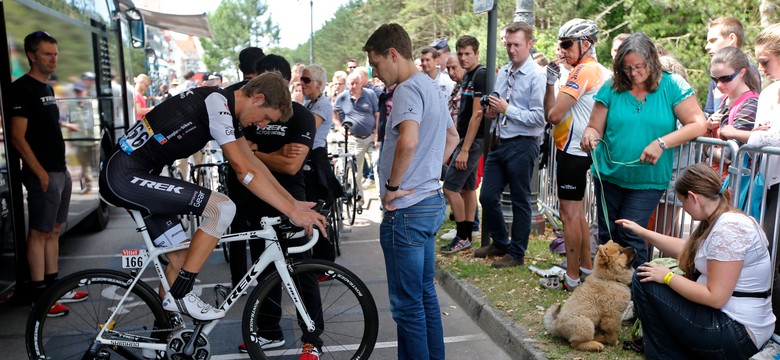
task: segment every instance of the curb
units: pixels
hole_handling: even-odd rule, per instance
[[[515,321],[500,311],[493,308],[484,297],[484,293],[474,285],[453,275],[448,271],[442,269],[437,265],[435,276],[439,284],[464,310],[490,338],[513,358],[527,360],[547,360],[546,356],[533,346],[534,340],[529,337],[525,329],[521,328]]]

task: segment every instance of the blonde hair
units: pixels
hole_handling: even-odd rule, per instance
[[[267,71],[253,78],[245,85],[240,89],[246,97],[251,97],[257,94],[262,94],[266,97],[262,107],[277,109],[281,112],[281,121],[287,121],[292,115],[292,104],[291,95],[287,88],[288,83],[278,71]]]
[[[776,23],[768,26],[760,32],[757,38],[755,43],[755,47],[763,46],[764,50],[776,56],[780,56],[780,23]]]

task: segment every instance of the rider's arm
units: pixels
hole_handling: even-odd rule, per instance
[[[552,124],[556,125],[560,124],[566,114],[574,104],[576,101],[576,99],[567,93],[560,92],[555,100],[554,104],[547,114],[547,121]],[[548,94],[551,90],[549,85],[547,88]]]

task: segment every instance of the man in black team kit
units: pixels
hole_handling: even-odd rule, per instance
[[[316,128],[314,116],[303,105],[293,102],[293,115],[287,122],[274,122],[262,128],[252,127],[245,128],[245,136],[255,156],[264,163],[279,182],[295,199],[304,200],[306,196],[304,177],[301,168],[312,146]],[[236,204],[236,215],[231,226],[232,232],[243,232],[259,228],[261,218],[265,216],[278,216],[279,212],[267,203],[252,196],[241,185],[234,171],[228,170],[228,192],[231,198]],[[316,332],[310,332],[303,328],[301,360],[316,359],[323,344],[319,336],[324,326],[321,311],[321,303],[317,279],[311,274],[305,278],[297,278],[301,297],[315,322]],[[258,328],[253,346],[269,349],[285,345],[284,335],[279,324],[281,309],[278,305],[281,301],[281,288],[275,288],[261,306],[259,313]],[[247,271],[246,250],[244,242],[232,242],[229,247],[231,276],[234,287],[238,284]],[[255,65],[256,73],[261,74],[268,71],[279,71],[285,79],[291,78],[291,68],[289,62],[279,55],[268,54]],[[264,250],[263,241],[249,241],[251,256],[253,262],[260,258]],[[311,258],[311,251],[298,254],[289,254],[292,260]],[[239,345],[239,352],[247,352],[245,342]],[[266,269],[261,278],[271,273],[272,269]]]
[[[29,296],[34,300],[38,298],[47,286],[56,281],[58,274],[58,242],[62,225],[67,219],[72,184],[65,160],[65,146],[59,122],[59,112],[52,88],[47,83],[49,77],[56,69],[58,52],[57,41],[46,32],[38,31],[25,36],[24,47],[31,71],[13,82],[10,93],[12,101],[10,115],[11,143],[22,159],[22,181],[28,193],[29,231],[27,241],[27,259],[29,263],[31,279]],[[88,293],[79,291],[71,291],[62,297],[61,302],[72,302],[86,300]],[[50,308],[49,316],[65,316],[70,309],[59,303]]]
[[[324,233],[325,217],[307,208],[313,204],[296,201],[273,177],[266,167],[253,154],[243,135],[243,127],[255,125],[263,128],[271,122],[288,119],[292,113],[290,95],[287,89],[287,82],[277,74],[265,73],[252,79],[240,90],[232,92],[212,87],[204,87],[187,90],[161,104],[138,121],[119,140],[115,151],[105,163],[100,175],[100,190],[103,197],[116,205],[143,211],[150,234],[156,246],[170,246],[186,240],[176,214],[191,213],[202,217],[202,222],[194,236],[188,253],[169,253],[170,264],[167,273],[168,281],[175,280],[163,300],[163,308],[168,311],[183,313],[197,320],[208,321],[224,317],[224,311],[211,307],[192,292],[195,278],[235,214],[235,205],[227,196],[184,181],[159,175],[162,168],[177,159],[186,157],[200,149],[212,139],[218,143],[238,178],[254,195],[264,200],[311,234],[314,225]]]
[[[243,80],[241,81],[226,87],[225,90],[234,91],[238,90],[249,82],[252,78],[256,76],[255,65],[258,61],[262,59],[265,55],[262,49],[257,47],[246,47],[239,54],[239,69],[243,75]]]

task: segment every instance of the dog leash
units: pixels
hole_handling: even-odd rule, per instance
[[[611,238],[611,231],[605,197],[604,195],[603,184],[598,166],[598,161],[596,161],[596,149],[591,149],[591,156],[594,160],[593,165],[595,172],[595,177],[598,179],[600,188],[600,200],[602,204],[603,215],[608,232]],[[607,161],[614,164],[630,167],[639,167],[649,165],[645,163],[641,163],[639,159],[637,159],[627,162],[614,161],[611,156],[608,144],[602,139],[596,139],[597,142],[603,143]]]

